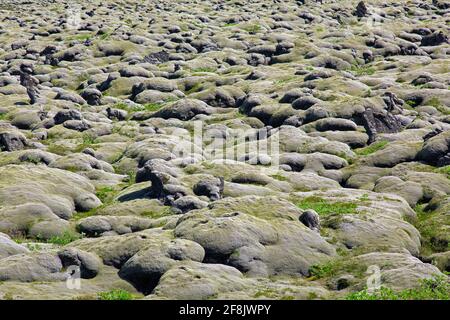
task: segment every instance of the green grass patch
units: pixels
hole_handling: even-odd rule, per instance
[[[312,196],[303,199],[295,204],[301,209],[311,209],[315,211],[320,215],[337,214],[353,214],[357,213],[356,209],[358,204],[351,202],[330,202],[322,198],[316,196]]]
[[[405,101],[406,107],[414,108],[418,106],[420,104],[417,101],[413,100],[407,100]]]
[[[101,209],[105,207],[103,204],[102,206],[95,208],[85,212],[78,212],[73,215],[71,220],[77,221],[85,218],[97,215],[97,212]]]
[[[67,37],[65,40],[68,41],[83,41],[83,42],[92,38],[92,34],[78,34],[76,35]]]
[[[8,116],[8,113],[0,113],[0,120],[10,120]]]
[[[189,95],[190,94],[198,92],[202,90],[203,89],[203,85],[202,83],[198,83],[196,84],[188,90],[185,93]]]
[[[361,65],[352,65],[350,69],[351,72],[356,76],[373,75],[376,71],[376,69],[375,68],[364,65],[360,66]]]
[[[447,178],[450,178],[450,165],[448,165],[443,167],[442,167],[435,170],[436,173],[439,173],[447,175]]]
[[[383,141],[378,141],[373,143],[368,146],[363,148],[355,149],[354,152],[358,155],[362,156],[366,156],[376,152],[384,148],[388,143],[388,141],[382,140]]]
[[[99,300],[131,300],[135,299],[135,296],[131,293],[125,290],[121,289],[114,289],[112,290],[98,293],[98,296],[97,294]]]
[[[430,99],[426,104],[432,106],[436,108],[440,107],[442,104],[440,100],[438,98],[434,97]]]
[[[51,144],[53,145],[49,145],[47,149],[48,152],[56,154],[62,156],[72,153],[69,151],[71,151],[70,149],[62,145]]]
[[[54,244],[63,246],[68,244],[74,241],[78,240],[82,238],[82,235],[67,231],[65,231],[62,235],[58,236],[54,236],[49,239],[45,240],[42,241],[42,242]],[[40,240],[38,235],[37,239]]]
[[[154,112],[160,110],[163,106],[165,104],[161,103],[147,103],[149,104],[145,104],[144,107],[145,110],[148,111]]]
[[[327,263],[329,264],[317,265],[312,266],[309,270],[310,274],[310,276],[315,278],[318,279],[326,277],[332,275],[335,269],[335,267],[331,264]]]
[[[417,220],[413,223],[420,233],[422,238],[421,255],[427,256],[439,252],[444,252],[450,250],[450,244],[448,234],[444,226],[448,225],[448,219],[443,213],[430,210],[427,210],[427,204],[417,204],[414,209],[417,215]]]
[[[436,276],[432,278],[420,280],[420,286],[415,289],[407,289],[399,291],[395,291],[389,288],[382,286],[380,289],[373,292],[368,292],[367,289],[357,292],[349,294],[346,298],[348,300],[450,300],[450,285],[446,276]]]
[[[96,191],[96,195],[102,202],[104,204],[112,202],[114,196],[116,192],[116,191],[113,187],[107,186],[106,187],[98,188]]]
[[[111,33],[107,32],[99,36],[99,39],[102,40],[106,40],[110,39],[111,35]]]
[[[246,31],[251,34],[254,34],[262,30],[261,26],[258,24],[253,24],[251,25],[247,25],[242,27],[242,29]]]
[[[95,144],[95,137],[94,137],[91,135],[86,133],[82,135],[82,143],[77,146],[75,150],[75,152],[80,152],[82,151],[93,144]]]
[[[277,86],[286,84],[292,82],[299,79],[298,78],[297,76],[288,76],[280,79],[275,80],[274,83]]]
[[[359,264],[353,261],[349,260],[345,256],[340,258],[327,262],[323,264],[311,266],[309,270],[310,280],[314,280],[318,279],[334,277],[342,273],[349,273],[359,278],[363,277],[367,269],[364,265]]]

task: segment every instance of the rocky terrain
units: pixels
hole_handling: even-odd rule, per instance
[[[448,298],[448,273],[450,269],[450,118],[449,1],[441,0],[356,1],[348,0],[227,0],[94,0],[86,1],[2,0],[0,4],[0,299],[342,299],[360,297],[378,271],[382,287],[393,295],[412,291],[420,298],[436,298],[420,295],[424,284],[439,280],[439,298]],[[66,280],[76,265],[82,280],[79,288],[69,288]],[[276,153],[257,147],[263,144],[276,144]],[[230,142],[225,152],[214,143],[224,141]]]

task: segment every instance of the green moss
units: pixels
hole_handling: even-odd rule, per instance
[[[39,164],[41,162],[39,157],[38,156],[34,156],[30,154],[31,155],[28,155],[24,161],[27,162],[29,162],[35,164]]]
[[[319,33],[326,31],[325,30],[323,26],[319,26],[315,28],[315,31]]]
[[[253,297],[256,298],[264,297],[269,298],[276,298],[277,296],[277,292],[272,289],[268,288],[261,290],[259,290],[255,293]]]
[[[52,144],[48,146],[47,150],[48,152],[63,156],[69,154],[71,150],[63,145]]]
[[[212,73],[216,71],[216,69],[211,67],[198,67],[200,68],[195,68],[191,70],[194,73],[203,73],[207,72],[208,73]]]
[[[203,84],[201,83],[196,83],[195,85],[190,88],[190,89],[185,92],[186,94],[190,94],[198,92],[202,90],[203,86]]]
[[[337,214],[352,214],[357,213],[356,209],[358,204],[351,202],[345,202],[341,201],[334,202],[330,202],[322,198],[316,196],[312,196],[303,199],[295,204],[301,209],[311,209],[315,211],[320,215]]]
[[[287,76],[280,79],[275,80],[274,83],[274,84],[278,86],[287,84],[288,83],[292,82],[299,79],[297,76]]]
[[[173,213],[171,209],[171,207],[164,207],[162,210],[158,211],[149,211],[141,213],[141,216],[152,218],[154,219],[159,218],[164,216],[173,215]]]
[[[388,141],[382,140],[383,141],[379,141],[375,142],[368,146],[363,148],[361,148],[354,150],[357,155],[364,156],[374,153],[384,148],[388,143]]]
[[[350,294],[345,298],[348,300],[450,300],[450,285],[446,276],[436,276],[432,278],[420,280],[420,286],[416,289],[407,289],[400,291],[395,291],[386,287],[382,287],[371,294],[366,290],[364,290]]]
[[[65,40],[68,41],[84,41],[88,40],[92,38],[92,34],[90,33],[88,34],[79,34],[67,37]]]
[[[434,107],[437,108],[442,105],[441,101],[438,98],[434,97],[429,100],[428,100],[426,104]]]
[[[313,292],[310,292],[308,295],[307,299],[310,300],[314,300],[318,298],[317,294]]]
[[[288,179],[284,176],[280,174],[274,174],[269,177],[271,177],[277,180],[282,181],[287,181]]]
[[[4,294],[2,299],[5,300],[14,300],[14,298],[13,294],[8,292],[9,293],[6,293]]]
[[[102,292],[98,293],[98,299],[101,300],[132,300],[136,298],[133,294],[125,290],[121,289],[114,289],[106,292]]]

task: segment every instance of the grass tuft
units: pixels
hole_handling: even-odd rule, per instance
[[[400,291],[395,291],[386,287],[382,287],[374,292],[371,293],[365,290],[349,294],[346,298],[348,300],[450,300],[450,285],[446,276],[436,276],[432,278],[420,280],[420,287],[415,289],[407,289]]]
[[[303,199],[295,204],[301,209],[311,209],[315,211],[320,215],[337,214],[352,214],[357,213],[356,209],[358,204],[351,202],[329,202],[322,198],[316,196],[312,196]]]
[[[354,150],[356,154],[362,156],[366,156],[382,149],[388,144],[388,141],[382,140],[383,141],[379,141],[375,142],[368,146],[363,148],[361,148]]]
[[[127,291],[122,289],[114,289],[106,292],[102,292],[98,293],[98,299],[101,300],[132,300],[136,297],[134,295]]]

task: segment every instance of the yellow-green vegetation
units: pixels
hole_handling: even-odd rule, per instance
[[[438,111],[445,115],[449,115],[450,113],[450,108],[444,105],[437,97],[434,97],[432,98],[426,102],[426,105],[432,106],[436,108]]]
[[[92,136],[92,135],[85,133],[82,137],[82,143],[78,145],[76,149],[74,150],[77,152],[81,152],[81,151],[95,143],[95,137]]]
[[[376,72],[376,68],[365,65],[352,65],[350,69],[350,70],[353,74],[357,76],[372,75]]]
[[[194,85],[184,93],[188,94],[195,93],[201,91],[203,87],[203,84],[201,83],[197,83]]]
[[[277,290],[270,288],[266,288],[264,289],[259,290],[252,296],[255,298],[263,298],[268,299],[266,298],[281,300],[294,300],[295,298],[294,296],[290,295],[286,295],[285,292],[287,290]]]
[[[312,209],[320,215],[337,214],[352,214],[357,213],[356,208],[357,208],[357,204],[353,202],[331,202],[324,199],[320,197],[315,196],[311,196],[303,199],[295,204],[301,209]]]
[[[406,100],[405,103],[405,105],[403,106],[407,107],[409,106],[410,108],[414,108],[418,106],[420,104],[417,101],[413,100]]]
[[[446,251],[450,249],[450,241],[448,233],[445,227],[450,223],[448,216],[443,212],[439,211],[427,210],[427,204],[418,204],[414,209],[417,215],[417,220],[414,224],[421,234],[422,240],[422,244],[421,251],[422,255],[429,255],[433,253]]]
[[[96,191],[96,195],[102,202],[104,204],[112,202],[113,197],[116,191],[113,187],[107,186],[106,187],[102,187],[97,189]]]
[[[383,140],[375,142],[368,146],[363,148],[355,149],[354,151],[357,155],[364,156],[374,153],[384,148],[388,143],[388,141]]]
[[[450,300],[450,284],[446,276],[436,276],[432,278],[420,280],[420,287],[413,289],[407,289],[399,291],[395,291],[389,288],[383,286],[379,289],[373,292],[368,292],[367,289],[357,292],[349,294],[346,298],[348,300]]]
[[[164,101],[165,102],[148,103],[144,105],[143,104],[143,109],[147,111],[154,112],[159,110],[166,105],[171,102],[178,100],[177,98],[171,98]]]
[[[212,73],[216,71],[216,69],[211,67],[198,67],[200,68],[195,68],[191,70],[194,73]]]
[[[86,34],[79,34],[71,36],[66,37],[65,40],[68,41],[85,41],[92,38],[92,34],[90,33]]]
[[[8,292],[9,293],[6,293],[4,294],[2,299],[5,300],[14,300],[14,298],[13,294]]]
[[[42,245],[39,243],[27,243],[26,246],[30,251],[41,251],[42,249]]]
[[[125,290],[121,289],[114,289],[112,290],[98,293],[98,299],[101,300],[132,300],[136,298],[136,296],[129,292]]]
[[[426,104],[434,107],[438,107],[441,106],[442,103],[441,102],[437,97],[434,97],[429,100],[428,100]]]
[[[46,243],[58,245],[63,246],[74,241],[81,239],[83,236],[83,234],[79,234],[75,232],[71,231],[65,231],[60,235],[55,235],[48,239],[46,239],[39,235],[36,238],[33,243],[29,243],[30,240],[27,238],[26,234],[22,233],[16,235],[12,238],[15,242],[19,244],[26,243],[26,245],[30,251],[38,251],[42,249],[41,243]]]
[[[237,23],[227,23],[223,26],[226,27],[232,27],[238,25]]]
[[[67,231],[65,231],[62,235],[58,236],[54,236],[49,239],[48,238],[45,242],[63,246],[68,244],[81,238],[82,238],[82,235]]]
[[[163,107],[163,104],[161,103],[149,103],[144,105],[144,109],[147,111],[151,111],[152,112],[157,111]]]
[[[278,295],[278,293],[272,289],[268,288],[267,289],[259,290],[255,293],[253,297],[255,298],[259,298],[263,297],[268,298],[276,298]]]
[[[258,24],[250,24],[252,25],[247,25],[242,27],[242,29],[246,31],[251,34],[254,34],[260,31],[261,31],[261,26]]]
[[[55,144],[54,143],[49,145],[48,146],[47,151],[51,153],[52,153],[63,156],[69,154],[71,150],[67,147],[63,145]]]
[[[280,181],[284,181],[288,180],[288,178],[280,174],[274,174],[269,177],[271,177],[275,179]]]
[[[105,186],[96,188],[96,195],[102,203],[102,205],[96,208],[90,210],[86,212],[77,212],[73,217],[74,220],[78,220],[92,216],[96,215],[99,210],[104,208],[111,204],[114,200],[114,198],[117,194],[121,190],[132,184],[134,181],[134,176],[132,176],[128,182],[120,189],[114,188],[110,186]]]
[[[446,174],[448,179],[449,177],[450,179],[450,165],[447,166],[446,166],[436,169],[435,171],[438,173]]]
[[[171,207],[167,206],[164,207],[158,211],[154,210],[141,213],[140,215],[144,217],[153,218],[155,219],[170,215],[174,214],[173,213]],[[162,222],[163,224],[165,223],[163,222]]]
[[[333,277],[341,273],[350,273],[357,277],[362,278],[367,269],[366,267],[354,261],[350,260],[345,256],[330,261],[323,264],[311,266],[309,270],[310,276],[310,280],[313,280]]]

